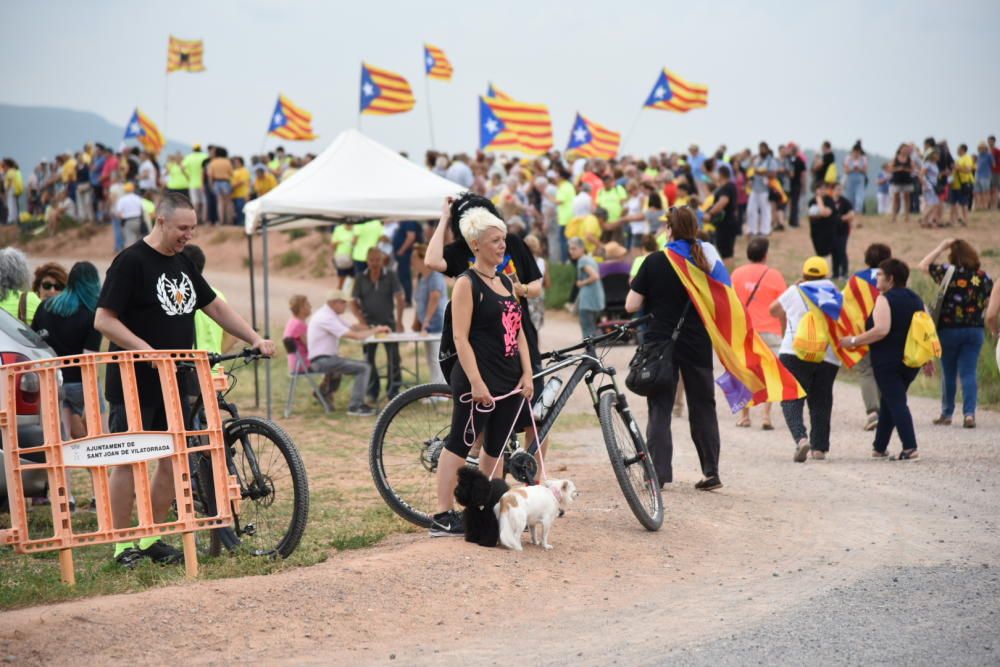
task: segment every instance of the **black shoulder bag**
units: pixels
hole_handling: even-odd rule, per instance
[[[629,364],[629,370],[625,382],[627,389],[640,396],[648,396],[669,391],[673,386],[673,354],[675,344],[691,305],[690,300],[685,306],[670,338],[664,341],[648,343],[639,346]]]

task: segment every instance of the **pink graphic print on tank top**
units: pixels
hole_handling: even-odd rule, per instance
[[[515,357],[519,353],[518,344],[518,335],[520,331],[522,315],[520,306],[515,300],[504,300],[502,303],[503,314],[502,312],[501,320],[504,330],[504,340],[505,358]]]

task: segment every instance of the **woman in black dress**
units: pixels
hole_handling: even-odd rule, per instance
[[[530,401],[534,392],[531,361],[523,323],[531,321],[515,294],[515,283],[497,269],[507,252],[505,223],[484,207],[471,207],[460,216],[459,225],[463,239],[473,253],[473,265],[458,276],[453,289],[451,306],[454,343],[458,358],[449,379],[454,401],[450,435],[438,462],[437,475],[438,510],[430,528],[431,536],[462,535],[461,517],[453,508],[453,496],[457,475],[478,436],[483,435],[483,447],[479,457],[479,469],[488,475],[503,470],[502,448],[511,430],[523,430],[530,422]]]

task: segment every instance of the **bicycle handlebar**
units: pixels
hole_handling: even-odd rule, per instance
[[[653,315],[650,313],[621,324],[617,325],[610,331],[604,334],[598,336],[587,338],[580,342],[569,347],[544,353],[539,356],[543,360],[557,358],[574,351],[614,338],[622,336],[627,330],[632,329],[652,319]]]
[[[267,356],[262,354],[258,348],[245,348],[239,352],[227,354],[220,354],[208,353],[209,365],[214,366],[223,362],[239,359],[250,361],[258,359],[267,359]]]

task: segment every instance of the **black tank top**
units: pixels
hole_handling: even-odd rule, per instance
[[[469,333],[469,340],[475,356],[478,368],[484,382],[492,395],[497,396],[508,393],[518,385],[522,372],[518,338],[522,325],[522,308],[514,296],[502,296],[496,292],[472,269],[463,273],[473,284],[473,312]],[[470,385],[467,375],[460,362],[454,366],[452,374],[452,387]],[[513,286],[505,276],[500,277],[503,288],[512,293]]]
[[[912,162],[910,158],[902,160],[897,156],[894,160],[894,168],[891,177],[891,183],[897,185],[909,185],[913,183],[912,174]],[[904,170],[896,171],[901,167],[906,169]]]
[[[891,320],[890,330],[886,337],[870,346],[871,363],[873,367],[884,368],[894,368],[902,365],[902,359],[911,321],[915,313],[924,309],[924,305],[918,294],[907,288],[895,288],[881,294],[888,302],[890,308]],[[873,326],[873,319],[870,315],[866,324],[869,329]]]

